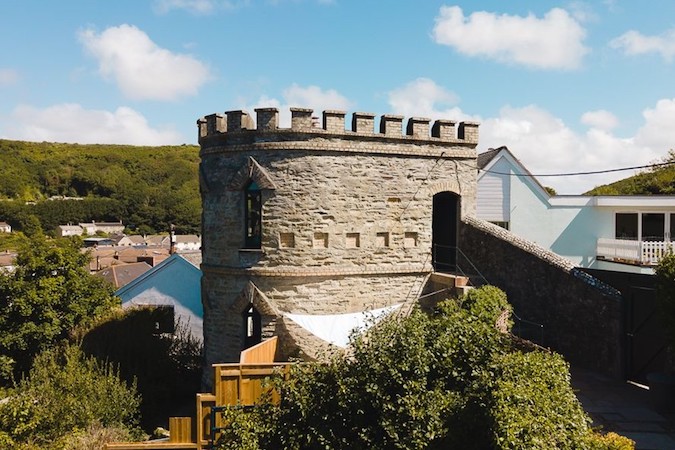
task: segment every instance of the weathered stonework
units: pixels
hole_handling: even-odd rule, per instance
[[[320,128],[312,118],[312,110],[293,107],[291,129],[278,128],[278,111],[273,108],[257,109],[257,126],[246,112],[238,111],[210,115],[198,121],[201,150],[200,180],[203,210],[202,225],[204,333],[206,364],[237,360],[243,341],[242,309],[251,303],[261,312],[263,336],[279,335],[285,354],[299,353],[313,357],[317,346],[310,338],[300,342],[290,335],[288,320],[282,319],[285,313],[318,314],[348,313],[405,302],[431,270],[433,195],[447,191],[461,196],[461,217],[475,213],[477,124],[440,120],[431,125],[429,119],[413,118],[405,125],[401,116],[382,116],[377,133],[373,113],[353,113],[352,130],[345,130],[345,112],[325,110]],[[262,236],[260,248],[244,249],[245,221],[244,188],[252,179],[262,190]]]

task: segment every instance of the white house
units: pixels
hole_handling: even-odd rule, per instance
[[[90,235],[94,235],[98,232],[109,234],[122,234],[124,230],[124,225],[120,222],[97,222],[93,221],[91,222],[79,223],[83,230],[84,230],[84,234]]]
[[[199,250],[201,247],[201,238],[196,235],[174,235],[175,250],[180,252],[185,251]]]
[[[146,306],[168,307],[173,308],[175,319],[179,319],[188,326],[192,335],[200,340],[203,340],[203,312],[201,300],[201,271],[178,254],[174,254],[118,290],[115,295],[121,298],[123,307]]]
[[[12,229],[11,225],[3,221],[0,221],[0,233],[11,233]]]
[[[83,233],[83,228],[78,225],[59,225],[56,229],[56,237],[81,236]]]
[[[671,248],[671,236],[675,234],[675,196],[615,196],[549,195],[545,189],[505,146],[478,155],[477,217],[502,226],[517,235],[534,242],[570,260],[581,267],[642,273],[651,273],[660,256]]]

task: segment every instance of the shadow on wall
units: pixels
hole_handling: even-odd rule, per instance
[[[161,311],[155,308],[136,308],[122,311],[87,332],[82,338],[82,348],[85,353],[110,362],[119,367],[120,377],[130,384],[135,381],[139,392],[142,396],[141,413],[141,425],[147,433],[159,426],[168,427],[168,417],[183,415],[194,409],[194,396],[200,390],[201,378],[202,344],[192,337],[185,325],[180,322],[176,323],[174,334],[155,332],[157,323],[162,320]]]

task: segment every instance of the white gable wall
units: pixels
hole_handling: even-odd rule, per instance
[[[511,177],[507,174],[512,172],[512,167],[504,158],[500,158],[492,167],[490,172],[484,173],[478,186],[477,193],[478,198],[477,205],[477,216],[482,219],[491,222],[510,222],[511,196]]]

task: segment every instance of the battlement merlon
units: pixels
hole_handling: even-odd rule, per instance
[[[380,117],[379,130],[375,132],[375,113],[357,112],[352,113],[351,130],[345,128],[346,111],[336,110],[323,110],[323,119],[320,125],[313,119],[313,109],[291,107],[291,128],[279,128],[279,112],[277,108],[269,108],[255,108],[256,122],[246,111],[238,110],[228,111],[224,114],[212,114],[197,120],[199,139],[210,136],[249,131],[270,132],[287,132],[320,133],[351,135],[367,135],[375,137],[451,142],[477,145],[479,123],[467,121],[457,123],[456,121],[443,119],[435,120],[432,125],[430,118],[410,117],[403,128],[404,116],[385,114]]]

